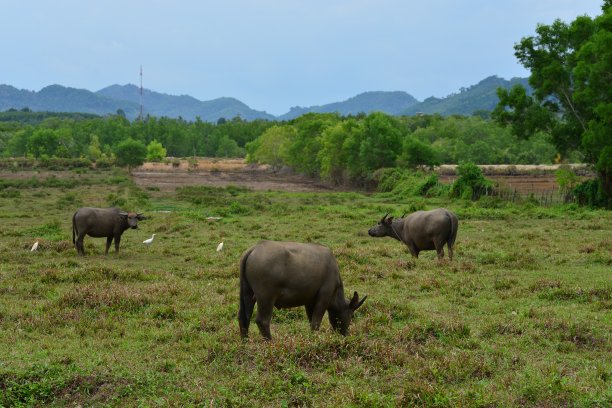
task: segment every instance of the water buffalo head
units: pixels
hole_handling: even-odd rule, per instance
[[[377,224],[368,230],[368,234],[373,237],[395,236],[396,235],[393,230],[392,225],[393,217],[387,218],[388,214],[387,212]]]
[[[138,228],[137,222],[146,219],[146,218],[142,213],[126,212],[120,212],[119,214],[127,223],[129,228],[136,229]]]
[[[333,329],[345,336],[348,334],[348,329],[353,317],[354,312],[364,303],[368,296],[365,296],[360,300],[357,292],[355,292],[351,300],[344,299],[344,304],[340,307],[330,307],[328,310],[328,315],[330,323]]]

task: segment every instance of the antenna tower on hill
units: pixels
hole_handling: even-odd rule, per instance
[[[142,80],[142,64],[140,67],[140,112],[139,119],[142,120],[143,118],[143,108],[142,97],[143,93]]]

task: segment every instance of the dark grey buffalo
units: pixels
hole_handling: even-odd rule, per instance
[[[115,241],[115,252],[119,252],[119,246],[122,234],[126,230],[130,228],[134,229],[138,228],[137,222],[147,218],[140,213],[128,212],[124,212],[117,208],[100,208],[84,207],[77,210],[73,216],[72,220],[73,236],[73,242],[79,255],[85,255],[83,241],[86,234],[92,237],[107,237],[105,254],[108,254],[109,248],[114,238]]]
[[[348,328],[354,313],[363,303],[367,296],[360,301],[356,291],[350,301],[345,299],[343,285],[336,261],[330,249],[321,245],[290,242],[262,241],[243,253],[240,262],[240,303],[238,315],[240,330],[243,338],[248,336],[248,330],[255,303],[259,304],[255,320],[264,339],[271,340],[270,325],[273,308],[287,308],[305,306],[306,311],[312,330],[318,330],[326,310],[332,327],[344,335],[348,335]]]
[[[458,229],[458,219],[456,215],[450,211],[442,208],[426,211],[417,211],[404,218],[395,219],[386,215],[373,227],[368,232],[369,235],[375,237],[382,237],[389,236],[402,242],[406,245],[413,256],[418,258],[419,252],[425,250],[436,250],[438,259],[442,259],[444,255],[444,245],[447,245],[450,259],[452,260],[453,254],[453,247],[456,237]]]

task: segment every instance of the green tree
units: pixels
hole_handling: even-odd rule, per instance
[[[147,153],[147,147],[142,142],[129,138],[117,144],[114,151],[116,158],[117,164],[121,166],[137,166],[142,164],[145,160]]]
[[[50,157],[54,156],[58,147],[59,137],[55,130],[42,128],[37,128],[28,139],[27,144],[27,152],[36,158],[45,157]]]
[[[163,160],[166,156],[166,150],[161,143],[156,140],[152,140],[147,146],[147,150],[146,157],[147,161],[151,161],[156,162]]]
[[[289,144],[296,134],[295,128],[289,125],[281,126],[276,125],[268,129],[259,137],[257,147],[248,158],[257,162],[269,164],[275,167],[280,167],[286,163],[287,157],[287,149]]]
[[[402,132],[400,131],[398,122],[392,117],[386,114],[379,112],[375,112],[368,115],[364,121],[364,129],[363,138],[360,145],[359,155],[360,161],[364,169],[371,171],[386,167],[394,167],[396,163],[396,158],[401,150],[401,144]]]
[[[407,167],[416,167],[422,165],[433,167],[440,164],[438,152],[429,144],[420,141],[413,137],[406,137],[403,142],[403,147],[401,156],[398,159],[398,163]]]
[[[88,147],[87,152],[87,156],[90,160],[95,161],[99,159],[101,157],[102,153],[100,146],[100,143],[98,138],[95,134],[91,136],[91,141]]]
[[[562,153],[572,148],[578,148],[584,153],[587,161],[595,165],[598,172],[602,193],[608,206],[612,205],[612,139],[612,81],[610,75],[612,71],[612,1],[606,0],[602,5],[603,14],[593,19],[587,16],[580,16],[568,25],[558,19],[550,25],[537,25],[535,36],[525,37],[515,45],[515,55],[522,64],[532,72],[529,81],[534,90],[534,95],[530,97],[523,95],[523,91],[514,90],[507,94],[500,92],[500,101],[494,116],[500,123],[511,124],[516,134],[525,136],[538,130],[549,131],[556,146]],[[536,118],[546,118],[539,122]]]

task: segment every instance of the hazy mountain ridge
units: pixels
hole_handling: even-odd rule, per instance
[[[138,105],[127,101],[120,101],[96,94],[88,90],[66,87],[59,85],[51,85],[44,88],[37,92],[25,90],[20,90],[14,87],[7,85],[0,85],[0,111],[4,111],[12,108],[17,109],[28,108],[34,111],[65,112],[76,112],[98,114],[103,115],[116,113],[118,109],[122,109],[129,117],[137,115],[139,110]]]
[[[239,116],[246,120],[265,119],[274,120],[274,116],[263,112],[254,110],[235,98],[223,97],[208,101],[201,101],[193,97],[186,95],[175,96],[143,89],[142,99],[143,103],[143,114],[149,114],[154,116],[181,117],[187,120],[194,120],[199,117],[204,121],[216,121],[222,117],[227,119]],[[137,86],[129,84],[127,85],[114,85],[101,89],[95,93],[119,100],[125,100],[140,104],[140,91]]]
[[[514,78],[507,80],[495,76],[491,76],[484,79],[477,84],[467,88],[462,88],[460,92],[451,94],[444,98],[440,98],[430,97],[419,103],[411,106],[402,112],[403,115],[413,115],[417,113],[432,114],[436,113],[446,116],[455,114],[464,115],[471,115],[477,111],[490,111],[494,109],[499,100],[497,94],[497,88],[501,87],[507,89],[517,84],[521,85],[527,89],[530,95],[533,89],[529,86],[527,78]]]
[[[154,116],[179,117],[191,121],[198,117],[204,121],[215,122],[220,118],[230,119],[237,116],[247,120],[263,119],[268,120],[289,120],[310,112],[324,113],[335,112],[345,116],[380,111],[393,115],[413,115],[419,113],[431,114],[436,113],[447,116],[452,114],[471,115],[476,111],[491,111],[498,102],[496,91],[498,87],[509,88],[516,84],[521,84],[531,91],[526,78],[514,78],[507,80],[491,75],[476,84],[443,98],[430,97],[421,102],[405,91],[380,91],[364,92],[344,101],[308,107],[294,107],[283,115],[275,116],[263,111],[257,111],[235,98],[223,97],[208,101],[201,101],[189,95],[171,95],[143,89],[143,113]],[[34,111],[67,112],[77,112],[103,115],[114,114],[121,108],[129,119],[137,118],[140,111],[140,88],[134,85],[112,85],[96,92],[57,85],[48,86],[38,91],[19,90],[11,85],[0,85],[0,111],[28,108]]]
[[[368,113],[375,111],[381,111],[393,115],[398,115],[411,106],[420,102],[411,95],[405,92],[401,91],[383,92],[385,91],[372,91],[370,92],[365,92],[341,102],[337,102],[323,105],[307,107],[294,107],[287,113],[279,116],[278,119],[283,120],[288,120],[293,119],[303,114],[311,112],[322,113],[331,113],[336,112],[344,116],[351,114]]]

